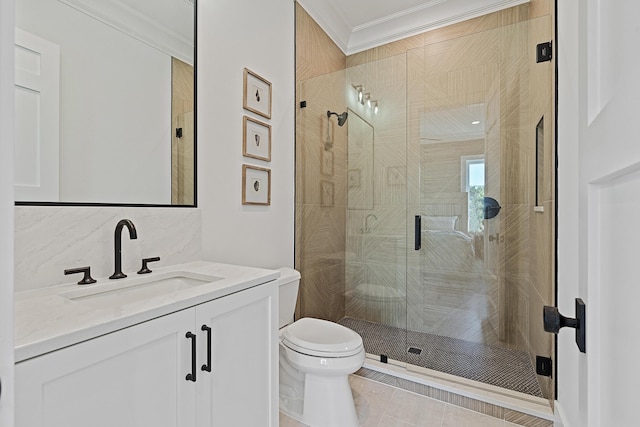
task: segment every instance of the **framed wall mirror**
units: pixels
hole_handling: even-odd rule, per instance
[[[81,205],[196,206],[196,27],[197,5],[195,0],[16,0],[16,85],[15,201],[17,205]]]

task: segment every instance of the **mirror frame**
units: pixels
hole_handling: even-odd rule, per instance
[[[198,94],[198,71],[197,67],[198,59],[198,0],[193,0],[194,14],[194,56],[193,60],[194,76],[194,139],[193,143],[194,147],[194,197],[193,204],[178,205],[166,204],[123,203],[81,202],[48,202],[26,201],[14,201],[14,206],[38,206],[61,207],[67,206],[84,207],[151,207],[174,208],[197,208],[198,204],[198,149],[197,138],[198,134],[197,130],[198,114],[197,102]]]

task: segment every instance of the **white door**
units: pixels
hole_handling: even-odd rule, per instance
[[[640,41],[640,2],[628,0],[558,0],[558,65],[559,69],[558,184],[558,304],[561,314],[574,317],[574,297],[582,297],[586,303],[587,321],[586,354],[580,353],[574,344],[574,331],[566,328],[560,332],[558,346],[558,401],[556,407],[564,427],[584,427],[607,426],[623,427],[640,425],[637,409],[640,374],[636,361],[640,348],[640,329],[636,321],[640,291],[638,271],[640,230],[637,223],[640,216],[640,141],[638,137],[638,124],[640,120],[640,59],[636,47]]]
[[[13,294],[14,290],[13,281],[13,213],[14,209],[13,196],[13,114],[14,104],[13,100],[14,84],[13,72],[14,38],[14,6],[13,1],[0,0],[0,185],[0,270],[2,274],[0,282],[0,427],[13,427],[13,354],[14,350],[13,327]]]
[[[46,201],[55,202],[59,201],[59,73],[60,50],[57,45],[20,29],[15,30],[15,142],[14,163],[15,201]]]

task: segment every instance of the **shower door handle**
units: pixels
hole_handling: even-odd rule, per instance
[[[420,250],[421,248],[421,215],[415,215],[414,226],[414,250]]]

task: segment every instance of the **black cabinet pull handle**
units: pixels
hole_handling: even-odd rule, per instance
[[[212,343],[212,339],[211,328],[205,325],[202,325],[201,330],[207,332],[207,363],[202,365],[201,369],[202,371],[211,372],[211,365]]]
[[[196,335],[190,332],[186,332],[186,338],[192,340],[191,345],[192,354],[191,369],[191,373],[186,375],[186,380],[189,381],[196,382]]]
[[[421,248],[421,215],[415,215],[414,234],[415,232],[414,239],[414,249],[416,250],[420,250]]]

